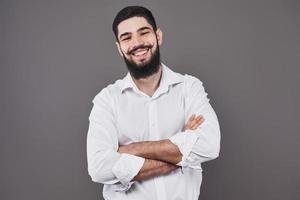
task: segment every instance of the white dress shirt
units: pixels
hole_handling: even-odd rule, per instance
[[[202,172],[201,163],[218,157],[220,146],[220,130],[216,114],[210,104],[205,91],[200,80],[192,76],[175,73],[162,63],[162,74],[159,87],[151,97],[140,91],[134,83],[130,74],[103,89],[93,100],[94,105],[89,118],[89,128],[87,136],[87,147],[88,171],[93,181],[104,184],[103,195],[106,200],[198,200],[202,178]],[[182,171],[180,168],[166,175],[155,177],[145,181],[132,181],[142,167],[145,159],[137,156],[117,152],[119,146],[141,141],[153,141],[167,139],[177,145],[183,156],[181,161],[177,165],[182,166]],[[196,130],[181,131],[192,114],[202,115],[205,120]]]

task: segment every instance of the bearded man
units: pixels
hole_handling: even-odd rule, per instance
[[[88,171],[93,181],[104,184],[103,191],[103,198],[109,200],[176,200],[195,200],[199,197],[202,178],[202,172],[201,163],[217,158],[220,150],[220,131],[217,117],[210,103],[201,81],[190,75],[183,75],[175,72],[161,62],[159,48],[163,40],[163,33],[157,26],[151,11],[143,7],[137,6],[128,6],[119,11],[114,20],[112,26],[116,39],[117,49],[124,60],[128,70],[127,76],[104,88],[93,100],[94,105],[90,114],[87,142]]]

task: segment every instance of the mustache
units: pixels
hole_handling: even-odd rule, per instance
[[[153,45],[140,45],[138,46],[133,48],[132,50],[128,51],[128,54],[131,54],[135,51],[141,48],[152,48]]]

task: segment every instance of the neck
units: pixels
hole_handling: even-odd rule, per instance
[[[152,96],[155,92],[156,90],[159,86],[160,81],[162,72],[162,65],[160,64],[158,72],[152,75],[145,78],[138,79],[134,79],[133,77],[134,84],[135,83],[139,90],[150,96]]]

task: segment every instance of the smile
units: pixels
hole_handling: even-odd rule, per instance
[[[143,48],[139,49],[131,53],[132,55],[136,57],[140,57],[146,55],[146,54],[149,50],[151,48]]]

